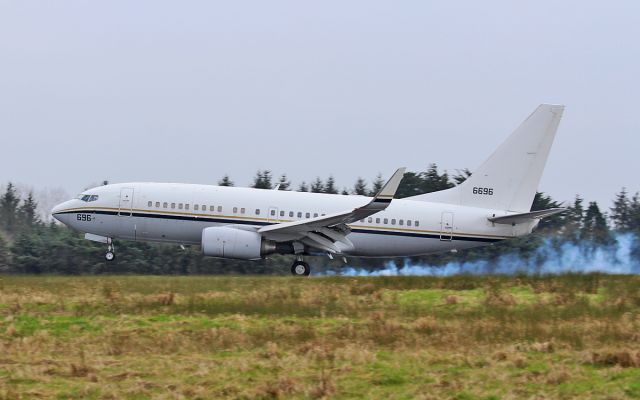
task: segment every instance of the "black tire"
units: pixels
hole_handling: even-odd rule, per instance
[[[303,261],[297,261],[292,264],[291,271],[292,275],[297,276],[309,276],[310,274],[310,268],[309,264]]]

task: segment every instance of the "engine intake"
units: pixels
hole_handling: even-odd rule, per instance
[[[254,260],[263,258],[267,255],[289,249],[283,249],[281,245],[269,240],[264,239],[260,234],[256,232],[229,227],[210,227],[204,229],[202,235],[202,252],[206,256],[247,260]]]

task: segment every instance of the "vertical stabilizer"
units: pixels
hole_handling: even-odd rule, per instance
[[[445,203],[518,212],[525,212],[530,210],[546,162],[564,109],[562,105],[542,104],[523,122],[501,146],[462,184],[452,189],[411,197],[410,199]]]

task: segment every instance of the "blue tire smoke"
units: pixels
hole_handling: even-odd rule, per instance
[[[500,256],[494,260],[482,260],[463,262],[454,261],[441,265],[413,264],[410,259],[406,259],[404,265],[398,269],[393,261],[387,262],[382,269],[373,271],[348,267],[344,268],[329,274],[347,276],[439,276],[496,274],[503,275],[526,274],[530,275],[545,274],[580,273],[600,272],[614,274],[640,274],[640,262],[632,256],[632,250],[637,239],[635,235],[627,233],[614,235],[614,243],[608,246],[596,245],[590,242],[583,242],[579,243],[567,242],[557,243],[550,238],[545,240],[539,248],[535,250],[533,254],[526,258],[516,253],[511,253]]]

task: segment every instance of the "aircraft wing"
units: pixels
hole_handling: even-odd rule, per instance
[[[380,191],[369,203],[354,209],[307,219],[271,225],[260,228],[258,232],[268,239],[278,241],[287,241],[298,240],[310,246],[333,253],[339,252],[339,248],[334,244],[339,241],[349,247],[353,245],[346,237],[350,231],[346,225],[365,218],[387,208],[391,202],[405,172],[405,168],[399,168],[387,182]]]
[[[556,214],[567,211],[567,208],[551,208],[553,209],[542,210],[503,216],[495,217],[488,218],[488,220],[494,223],[501,224],[517,224],[525,222],[529,222],[535,219],[540,219]]]

